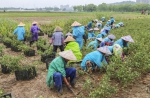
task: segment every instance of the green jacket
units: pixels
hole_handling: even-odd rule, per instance
[[[64,78],[65,76],[66,78],[66,73],[65,68],[66,64],[64,60],[61,56],[60,56],[56,58],[50,63],[47,76],[46,81],[47,86],[49,87],[53,87],[54,86],[53,75],[55,72],[60,72]]]
[[[69,42],[65,48],[65,50],[72,50],[72,51],[76,57],[78,61],[79,60],[82,60],[82,53],[80,52],[80,48],[78,43],[74,41],[70,42]]]

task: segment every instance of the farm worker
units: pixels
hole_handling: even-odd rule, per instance
[[[69,36],[74,36],[69,32],[68,32],[65,37],[66,38]]]
[[[105,17],[102,17],[101,20],[103,23],[105,21]]]
[[[72,87],[74,87],[76,83],[75,81],[76,79],[76,69],[74,68],[66,68],[66,65],[68,61],[73,60],[77,60],[75,56],[71,50],[65,50],[67,51],[59,52],[59,56],[56,58],[50,63],[46,79],[46,83],[48,87],[54,87],[54,85],[56,86],[58,93],[62,94],[62,82],[64,81],[68,88],[68,89],[72,89]],[[67,78],[70,78],[70,81],[67,80]]]
[[[98,28],[102,28],[102,21],[97,21],[96,24],[97,29]]]
[[[79,44],[80,48],[81,51],[83,44],[83,40],[84,38],[86,44],[85,30],[85,26],[80,26],[82,25],[78,22],[76,21],[71,25],[73,28],[73,36],[78,44]]]
[[[114,21],[115,23],[114,17],[111,16],[110,19],[111,24],[111,28],[112,28]]]
[[[110,25],[109,27],[105,26],[101,31],[102,32],[95,37],[97,38],[101,38],[102,36],[102,38],[106,36],[109,32],[110,30]]]
[[[96,22],[93,20],[91,21],[87,24],[87,28],[88,30],[92,28],[92,24]]]
[[[87,47],[88,48],[92,46],[95,51],[98,47],[104,46],[103,44],[105,43],[100,43],[104,40],[101,38],[96,38],[96,40],[90,42]],[[101,46],[99,46],[99,45],[100,45]]]
[[[98,19],[93,20],[96,22],[98,22]]]
[[[108,37],[104,38],[103,41],[105,44],[105,45],[110,46],[112,46],[114,42],[115,37],[116,38],[113,34],[109,34],[111,35],[108,35]]]
[[[94,33],[92,28],[90,29],[89,30],[88,35],[88,39],[92,39],[95,38],[95,33]]]
[[[111,21],[109,19],[106,23],[106,25],[109,25],[107,26],[111,25]]]
[[[107,34],[104,32],[102,32],[95,37],[97,38],[104,38]]]
[[[66,45],[65,49],[63,50],[72,50],[72,51],[76,57],[78,59],[76,60],[81,60],[82,58],[82,53],[81,53],[79,45],[72,36],[68,36],[64,41],[64,42]]]
[[[122,27],[124,26],[124,23],[122,22],[117,23]]]
[[[106,53],[107,54],[111,54],[111,53],[107,47],[101,47],[97,49],[97,50],[90,53],[85,56],[82,61],[81,66],[84,71],[89,71],[87,72],[92,73],[92,69],[93,71],[96,67],[101,68],[102,66],[102,64],[103,60],[105,64],[108,64],[105,58]]]
[[[113,27],[118,28],[120,27],[120,24],[114,24],[116,25]]]
[[[60,51],[64,51],[64,45],[63,47],[64,41],[64,37],[62,31],[62,27],[61,29],[58,25],[54,30],[54,32],[50,41],[50,44],[53,44],[53,52],[57,52],[57,48],[59,47]]]
[[[126,35],[128,36],[124,36],[122,37],[118,40],[114,42],[114,46],[115,44],[119,44],[122,48],[126,47],[130,47],[129,46],[128,42],[134,42],[134,41],[130,35]]]
[[[117,44],[121,45],[120,46],[123,50],[121,51],[123,51],[122,55],[122,59],[124,59],[125,53],[128,53],[129,49],[129,45],[128,42],[132,42],[133,44],[134,41],[130,35],[126,35],[128,36],[124,36],[122,37],[114,43],[114,45]],[[126,46],[126,50],[125,52],[125,48]]]
[[[17,34],[17,39],[21,41],[23,41],[24,40],[25,28],[24,29],[25,23],[24,25],[21,21],[20,23],[16,29],[14,30],[13,34]]]
[[[38,31],[42,32],[42,30],[37,26],[37,22],[35,20],[32,24],[31,28],[30,29],[30,30],[32,34],[32,41],[30,43],[30,47],[34,42],[35,41],[39,40],[38,39]]]

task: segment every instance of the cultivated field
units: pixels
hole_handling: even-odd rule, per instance
[[[72,66],[77,68],[77,87],[75,91],[81,91],[76,98],[150,98],[149,90],[150,80],[149,71],[150,73],[150,63],[149,65],[150,59],[150,39],[149,41],[150,35],[150,26],[149,28],[150,22],[148,21],[150,18],[150,16],[142,15],[139,13],[115,13],[111,12],[91,13],[46,13],[18,13],[16,12],[12,13],[0,13],[0,37],[4,41],[0,43],[0,63],[3,63],[7,65],[11,64],[15,66],[10,66],[10,68],[15,69],[10,73],[6,74],[0,73],[0,97],[1,95],[1,89],[3,92],[3,94],[10,93],[16,98],[75,98],[71,92],[64,85],[63,90],[64,88],[63,95],[58,95],[56,90],[48,88],[46,85],[46,76],[47,74],[46,63],[41,62],[41,55],[45,53],[51,53],[51,47],[49,47],[49,40],[54,29],[57,25],[63,28],[64,35],[71,30],[70,25],[76,20],[82,24],[82,25],[86,25],[90,20],[95,19],[101,19],[102,16],[105,16],[108,21],[110,16],[112,16],[115,18],[115,23],[124,22],[125,26],[123,27],[112,29],[109,33],[116,35],[116,40],[123,36],[127,35],[131,35],[134,40],[134,43],[131,43],[129,53],[126,54],[125,62],[121,62],[120,59],[113,57],[115,56],[110,57],[110,64],[102,68],[98,71],[93,73],[92,77],[88,75],[88,74],[81,70],[80,64],[68,64],[68,66]],[[15,36],[11,36],[14,30],[21,21],[27,25],[25,26],[26,32],[26,38],[31,36],[29,31],[32,22],[36,20],[39,24],[39,26],[44,32],[44,36],[40,36],[41,42],[36,43],[30,48],[29,47],[29,43],[27,40],[24,45],[15,40]],[[20,63],[23,65],[35,66],[37,73],[36,77],[27,81],[16,80],[15,73],[16,69]],[[9,42],[20,47],[22,51],[18,52],[11,51],[11,48],[6,47],[3,42]],[[28,49],[34,49],[35,51],[35,56],[25,56],[24,51],[27,51]],[[83,56],[92,51],[91,49],[87,49],[84,45],[82,52]],[[50,51],[46,52],[37,49],[37,45],[41,45],[45,49]],[[18,57],[19,62],[12,62],[17,59],[13,59],[14,57]],[[42,42],[46,42],[46,44],[42,43]],[[4,59],[2,58],[7,57]]]

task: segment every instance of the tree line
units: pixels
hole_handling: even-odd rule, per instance
[[[120,4],[114,5],[116,4],[111,4],[101,3],[103,4],[99,4],[98,6],[93,4],[83,5],[73,6],[74,11],[81,12],[87,12],[102,11],[108,11],[123,12],[138,12],[144,10],[150,10],[150,5],[148,4]]]

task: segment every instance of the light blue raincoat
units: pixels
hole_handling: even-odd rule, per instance
[[[17,39],[20,40],[24,40],[25,28],[23,26],[19,26],[14,30],[13,34],[17,34]]]
[[[86,67],[86,61],[88,61],[88,60],[94,63],[100,68],[104,65],[102,65],[103,60],[105,64],[108,64],[104,56],[100,51],[96,50],[97,51],[94,51],[86,55],[83,59],[81,65],[82,69],[86,71],[87,70]]]
[[[122,48],[127,47],[129,47],[129,44],[128,43],[123,41],[124,40],[120,38],[120,39],[114,42],[114,46],[115,44],[119,44]]]
[[[88,39],[90,39],[94,37],[95,37],[95,33],[93,32],[88,32]]]
[[[79,26],[75,26],[74,28],[73,26],[73,36],[74,36],[77,43],[79,44],[80,48],[81,49],[82,49],[83,43],[83,36],[85,33],[85,29],[84,31],[85,27],[84,26],[80,26],[79,28]]]

